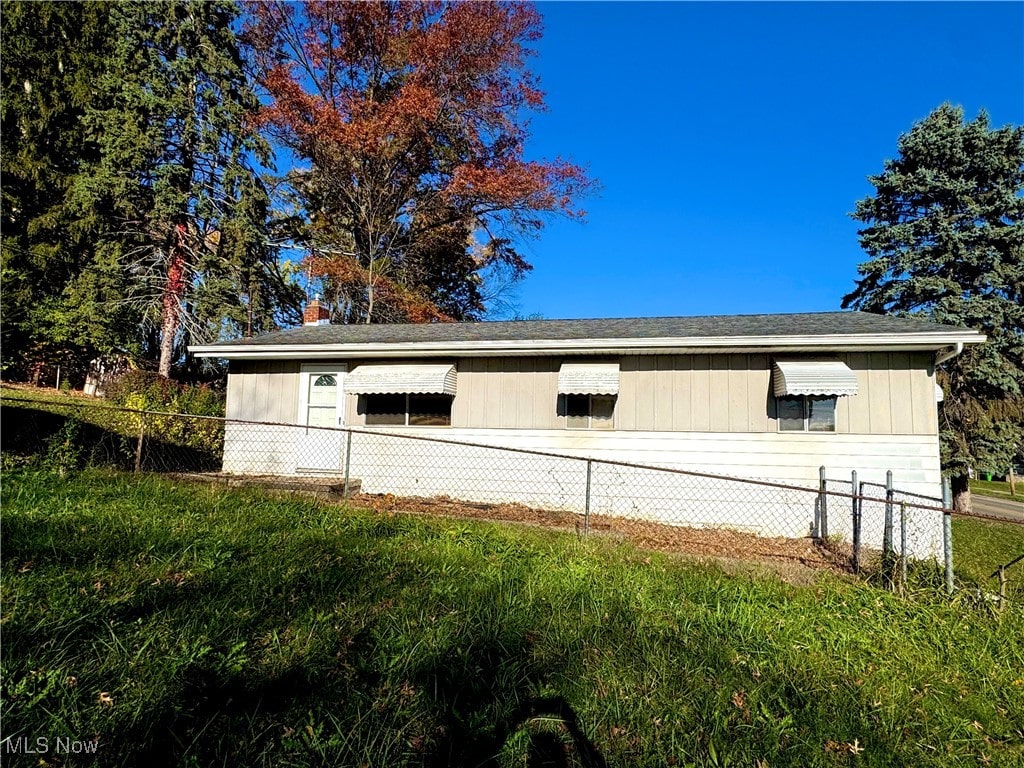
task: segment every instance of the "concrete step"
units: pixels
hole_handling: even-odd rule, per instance
[[[345,498],[345,478],[330,477],[263,475],[240,475],[212,472],[210,473],[180,473],[173,476],[184,479],[225,485],[229,487],[252,487],[313,496],[318,498],[333,499]],[[348,482],[348,496],[360,493],[361,481],[357,478],[350,478]]]

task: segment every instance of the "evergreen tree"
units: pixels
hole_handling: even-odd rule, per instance
[[[853,217],[867,226],[859,231],[860,243],[871,259],[860,265],[856,289],[843,299],[843,306],[879,313],[920,315],[937,322],[973,328],[987,333],[988,341],[947,362],[938,375],[946,394],[940,410],[943,463],[952,476],[955,506],[962,511],[970,511],[968,471],[971,466],[1003,472],[1024,444],[1024,172],[1024,128],[1015,125],[992,130],[985,112],[965,123],[962,109],[947,104],[940,107],[898,140],[899,158],[886,161],[881,174],[869,177],[877,193],[858,202]]]
[[[94,222],[81,218],[67,204],[68,193],[78,175],[89,171],[100,158],[96,137],[86,131],[82,120],[97,94],[96,85],[109,60],[113,39],[109,25],[109,3],[4,3],[0,21],[3,49],[0,59],[0,166],[2,177],[2,327],[5,372],[24,375],[33,360],[48,359],[79,366],[95,351],[91,344],[80,345],[81,331],[62,311],[64,289],[94,256]]]
[[[235,4],[179,1],[166,3],[5,3],[3,13],[3,335],[5,367],[24,374],[31,360],[86,361],[96,354],[121,349],[158,360],[165,375],[188,342],[261,332],[297,318],[302,295],[267,242],[268,194],[253,165],[267,161],[268,146],[249,126],[258,103],[249,85],[233,26],[238,12]]]
[[[114,49],[98,87],[100,95],[85,114],[85,126],[96,135],[101,157],[92,173],[78,176],[75,193],[84,216],[97,216],[105,220],[106,241],[120,270],[120,279],[109,278],[110,258],[96,261],[82,278],[69,294],[83,299],[76,309],[87,317],[103,306],[126,307],[159,343],[159,372],[167,377],[188,340],[206,341],[242,328],[253,333],[271,326],[277,301],[295,299],[276,267],[276,253],[266,245],[267,192],[252,163],[268,161],[268,146],[249,126],[258,103],[247,79],[240,47],[233,30],[238,8],[231,2],[118,2],[110,10]]]

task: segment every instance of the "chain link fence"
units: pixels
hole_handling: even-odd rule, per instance
[[[906,583],[907,560],[935,561],[950,550],[947,503],[884,484],[831,477],[823,466],[817,487],[508,447],[483,441],[502,439],[486,432],[479,443],[377,428],[339,428],[228,420],[221,418],[124,409],[86,401],[76,404],[4,397],[2,443],[4,465],[41,461],[54,467],[111,466],[127,470],[168,473],[232,485],[248,484],[355,500],[374,508],[413,508],[493,519],[513,519],[574,528],[580,532],[623,536],[649,547],[718,553],[722,546],[739,557],[749,554],[784,557],[883,577],[894,586]]]
[[[162,472],[217,472],[221,469],[224,444],[224,420],[220,418],[127,409],[87,402],[69,403],[6,397],[2,401],[3,422],[0,437],[5,468],[33,461],[42,462],[56,469],[73,469],[88,466],[108,466],[128,470]]]
[[[886,484],[858,480],[857,471],[852,472],[849,480],[826,477],[826,467],[821,467],[820,486],[828,494],[823,498],[840,505],[839,510],[830,510],[830,539],[847,554],[854,573],[879,576],[890,587],[902,589],[907,583],[908,560],[924,560],[919,553],[929,553],[941,563],[943,578],[951,590],[952,568],[952,539],[947,523],[953,511],[943,499],[902,490],[893,486],[892,472],[888,472]]]

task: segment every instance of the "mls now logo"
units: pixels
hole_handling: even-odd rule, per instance
[[[98,739],[88,740],[80,740],[67,737],[57,737],[53,739],[46,737],[40,737],[34,738],[23,736],[19,737],[9,737],[2,740],[0,754],[40,755],[52,752],[56,754],[96,754],[98,747]]]

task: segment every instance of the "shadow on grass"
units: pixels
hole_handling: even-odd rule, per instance
[[[572,706],[561,696],[533,697],[545,673],[532,670],[529,643],[514,645],[496,640],[475,644],[468,650],[454,646],[413,676],[423,694],[415,709],[404,707],[392,693],[398,680],[373,661],[380,658],[375,626],[370,625],[337,644],[348,647],[350,657],[333,670],[307,658],[279,674],[253,682],[237,674],[227,679],[201,664],[186,671],[174,704],[146,719],[143,730],[118,735],[128,765],[173,766],[190,759],[200,764],[222,763],[251,764],[289,757],[305,765],[371,764],[375,748],[380,764],[496,768],[510,751],[528,766],[551,768],[607,768],[607,762],[584,731]],[[302,726],[322,717],[331,712],[328,730],[307,737]],[[519,681],[510,687],[502,682],[507,675]],[[288,746],[282,732],[296,734]],[[537,719],[544,721],[545,731],[533,726]],[[383,747],[372,742],[374,737],[390,743]],[[418,721],[425,726],[419,731],[408,726]],[[244,745],[237,737],[245,733]],[[412,746],[420,738],[422,747]]]
[[[4,520],[8,565],[34,561],[33,572],[46,581],[49,573],[82,572],[83,593],[72,610],[50,621],[14,621],[5,629],[4,663],[17,679],[29,672],[12,660],[35,657],[34,649],[52,647],[57,630],[74,641],[60,652],[86,657],[115,631],[129,657],[158,633],[181,659],[148,657],[133,675],[156,675],[160,682],[136,712],[106,726],[103,761],[110,765],[275,764],[291,759],[309,765],[359,764],[375,753],[384,763],[435,766],[498,766],[499,756],[512,750],[530,766],[603,768],[607,763],[584,732],[572,707],[561,697],[537,698],[536,693],[555,670],[538,665],[529,637],[515,628],[476,625],[446,637],[434,654],[413,661],[387,628],[403,617],[388,606],[426,600],[428,577],[418,562],[364,557],[358,536],[346,541],[314,538],[268,560],[250,555],[240,543],[221,542],[218,549],[227,558],[204,566],[207,550],[181,533],[150,542],[149,531],[113,522],[99,537],[80,535],[89,518],[73,515],[53,530],[46,520]],[[354,606],[326,625],[314,624],[317,642],[263,657],[260,644],[269,633],[285,635],[310,615],[330,615],[337,604]],[[165,563],[176,574],[195,566],[195,579],[182,584],[133,575],[134,552],[160,556],[181,553]],[[43,712],[24,699],[8,702],[8,724],[18,732],[44,727]],[[91,579],[113,579],[119,590],[133,589],[130,599],[106,598],[106,591],[93,592]],[[249,656],[241,669],[231,668],[225,647],[244,638]],[[109,685],[124,661],[111,657],[97,677]],[[189,661],[186,648],[207,643],[214,651]],[[417,692],[414,702],[404,700],[399,690],[407,679]],[[315,738],[304,729],[310,723],[322,725]],[[86,716],[103,731],[103,716]],[[535,727],[535,719],[544,720],[546,732]]]
[[[0,409],[0,452],[26,460],[46,457],[56,443],[67,437],[72,443],[67,449],[74,452],[73,460],[83,466],[99,466],[134,469],[138,437],[127,433],[128,429],[113,423],[117,418],[133,419],[138,417],[115,411],[102,414],[113,420],[109,427],[81,419],[68,405],[68,414],[4,404]],[[159,439],[151,432],[144,438],[140,469],[147,471],[217,471],[221,465],[220,453]]]
[[[455,647],[427,669],[421,670],[417,676],[425,690],[431,691],[431,707],[444,735],[438,742],[430,764],[439,768],[446,766],[498,766],[500,753],[525,729],[527,766],[581,766],[585,768],[606,768],[606,761],[581,728],[576,712],[561,696],[539,697],[532,695],[547,676],[542,669],[523,675],[532,666],[530,644],[525,639],[518,644],[492,640],[475,647],[469,653]],[[535,732],[528,727],[537,718],[556,724],[556,731]],[[511,685],[505,677],[518,677]],[[481,727],[483,721],[494,727]]]
[[[521,690],[494,692],[486,690],[494,677],[484,674],[458,679],[442,668],[437,677],[448,679],[450,697],[442,693],[430,702],[432,718],[443,737],[423,751],[386,763],[465,768],[496,768],[507,745],[518,746],[517,757],[530,768],[607,768],[607,762],[581,727],[575,711],[563,697],[524,698],[518,706],[512,705],[530,686],[524,682]],[[136,738],[146,736],[146,747],[133,751],[131,763],[160,767],[179,765],[187,756],[205,763],[230,759],[244,765],[259,755],[279,754],[280,729],[264,729],[262,740],[254,740],[240,749],[232,735],[239,731],[229,725],[294,721],[294,712],[313,709],[345,711],[350,690],[298,666],[254,687],[237,678],[225,684],[212,684],[210,676],[198,669],[190,674],[180,695],[189,705],[146,723],[146,733],[127,737],[124,745],[139,744]],[[359,749],[337,750],[319,748],[307,742],[298,748],[302,764],[338,765],[359,763]],[[483,652],[488,661],[500,665],[517,663],[513,658],[495,658],[493,647]],[[544,720],[548,729],[540,732],[529,726],[537,717]],[[366,695],[373,686],[366,685],[360,693]],[[330,733],[322,735],[327,740],[334,738]],[[493,720],[500,711],[505,716]],[[338,725],[345,728],[344,718]]]

